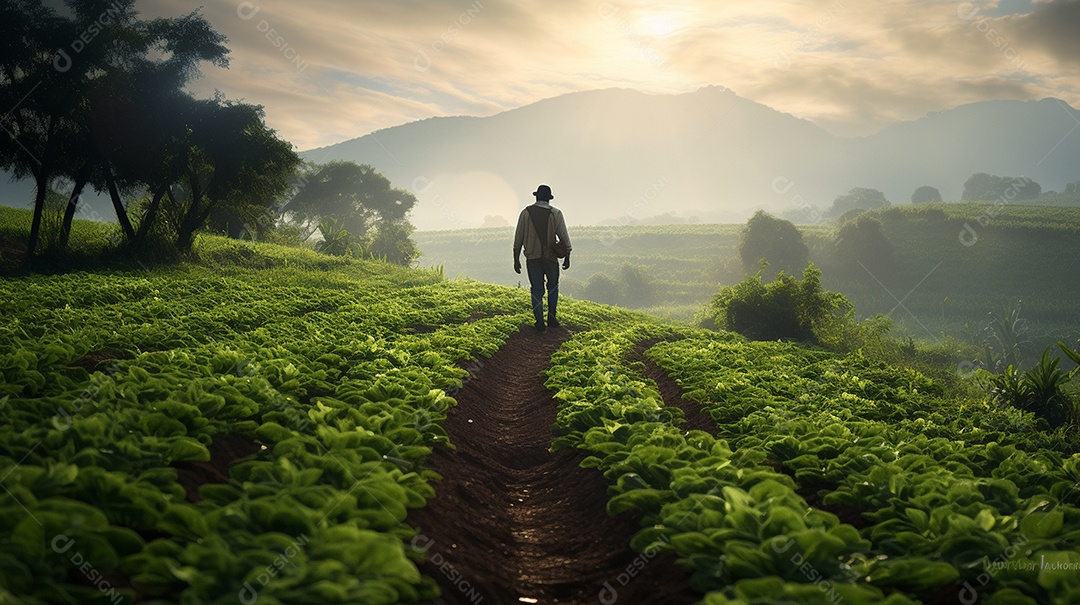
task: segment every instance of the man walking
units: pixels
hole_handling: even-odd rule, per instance
[[[532,305],[537,330],[542,333],[549,327],[556,328],[560,326],[556,315],[558,294],[559,266],[556,250],[556,236],[559,243],[565,244],[566,250],[562,268],[569,269],[571,245],[562,211],[550,204],[550,200],[554,198],[548,185],[542,183],[533,194],[536,199],[535,203],[523,209],[519,216],[514,241],[514,271],[521,274],[520,252],[524,246],[527,272],[530,281]],[[545,288],[545,278],[548,298],[547,325],[544,321],[543,295]]]

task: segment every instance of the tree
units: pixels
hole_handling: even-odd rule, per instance
[[[215,211],[225,214],[224,222],[241,221],[252,206],[272,207],[287,192],[291,176],[301,161],[290,145],[265,125],[263,107],[214,99],[197,101],[189,131],[190,135],[188,151],[181,181],[184,195],[179,200],[169,192],[170,200],[183,209],[176,230],[176,243],[179,251],[190,249],[195,234]]]
[[[855,187],[835,199],[827,214],[830,217],[837,217],[852,209],[870,210],[891,205],[882,192],[875,189],[860,187]]]
[[[605,273],[596,273],[587,280],[582,292],[582,298],[596,302],[615,305],[621,302],[622,291],[618,283]]]
[[[61,226],[60,245],[65,246],[81,191],[88,184],[109,192],[120,225],[129,240],[136,236],[119,193],[139,180],[117,172],[118,153],[144,140],[153,140],[157,123],[142,121],[140,130],[133,127],[139,115],[122,115],[135,104],[155,102],[160,91],[177,92],[197,72],[196,65],[203,60],[226,65],[224,40],[197,11],[176,19],[139,20],[132,0],[67,0],[68,16],[62,17],[39,2],[17,0],[0,9],[0,37],[5,41],[0,86],[0,101],[12,100],[9,134],[24,154],[15,153],[13,144],[0,149],[0,164],[13,170],[16,177],[33,176],[36,185],[35,214],[28,244],[27,263],[32,259],[39,237],[43,191],[55,177],[66,177],[72,185]],[[62,42],[58,50],[56,41],[77,41],[79,45]],[[144,157],[155,157],[157,153],[140,153]]]
[[[174,94],[164,93],[152,104],[127,112],[129,119],[123,122],[129,127],[139,128],[139,124],[149,122],[157,126],[138,139],[142,143],[123,146],[119,158],[122,173],[132,175],[128,182],[137,187],[141,184],[149,194],[142,206],[135,241],[136,247],[145,248],[151,233],[160,226],[159,234],[163,239],[174,235],[180,222],[179,209],[174,203],[165,209],[164,215],[172,217],[162,226],[160,219],[164,206],[175,201],[174,187],[178,185],[186,171],[192,151],[191,130],[198,104],[189,94],[176,90]],[[129,142],[138,137],[128,137]]]
[[[72,28],[52,10],[33,0],[11,0],[0,7],[0,37],[3,53],[0,57],[0,105],[5,111],[1,125],[5,131],[0,138],[0,167],[11,170],[15,179],[33,178],[35,186],[34,210],[24,265],[30,265],[37,246],[46,199],[52,182],[64,168],[65,154],[59,153],[62,140],[69,138],[74,125],[71,119],[72,105],[66,98],[69,82],[53,64],[56,48],[55,41],[73,39]]]
[[[961,197],[962,201],[992,200],[997,198],[998,194],[1000,177],[996,177],[987,173],[978,172],[973,174],[965,181]]]
[[[1016,199],[1028,200],[1032,199],[1036,199],[1042,194],[1042,188],[1040,184],[1027,177],[1018,177],[1014,179],[1009,179],[1010,184],[1006,191],[1005,195],[1008,196],[1010,191],[1016,190]]]
[[[416,202],[415,196],[406,190],[394,188],[388,179],[376,171],[372,166],[343,161],[335,161],[325,165],[308,167],[307,172],[302,179],[303,184],[284,209],[300,221],[317,220],[322,216],[331,215],[338,217],[347,229],[357,235],[364,236],[378,221],[385,220],[395,221],[403,218]]]
[[[350,162],[338,161],[319,166],[308,166],[300,181],[301,185],[283,209],[283,213],[292,221],[304,225],[316,223],[329,216],[335,217],[344,229],[360,239],[364,248],[369,254],[402,264],[408,264],[419,255],[411,240],[412,226],[405,217],[416,202],[415,195],[405,190],[393,187],[390,181],[370,166]]]
[[[836,250],[842,264],[852,271],[859,269],[855,274],[864,275],[866,270],[877,276],[891,271],[895,264],[895,253],[893,247],[884,230],[884,225],[879,219],[865,215],[859,215],[854,219],[843,223],[838,230],[836,242]]]
[[[745,268],[753,270],[763,258],[775,271],[785,271],[790,274],[799,272],[806,264],[809,252],[801,233],[791,222],[776,218],[760,209],[749,219],[743,232],[739,248],[740,257]]]
[[[420,252],[416,245],[411,238],[414,228],[412,224],[405,220],[397,221],[383,221],[377,227],[375,235],[371,238],[370,251],[371,256],[384,259],[389,262],[400,265],[407,266],[420,256]]]
[[[917,188],[913,193],[911,197],[911,203],[943,202],[943,200],[939,190],[931,186],[924,185]]]
[[[965,182],[961,199],[965,201],[1007,201],[1039,198],[1042,189],[1040,184],[1027,177],[1005,177],[979,172],[971,175]]]
[[[623,304],[632,308],[638,308],[647,307],[655,304],[657,296],[656,283],[648,271],[640,266],[628,263],[624,263],[619,269],[620,283],[623,293]]]
[[[198,105],[184,89],[185,84],[198,73],[198,66],[202,61],[226,67],[228,50],[224,45],[225,38],[215,31],[196,11],[183,17],[134,23],[129,29],[139,32],[138,52],[130,51],[109,63],[104,75],[93,82],[89,92],[89,156],[95,188],[109,192],[115,208],[123,208],[120,193],[145,193],[151,196],[143,211],[134,240],[137,245],[143,244],[157,219],[161,202],[167,192],[183,175],[190,144],[188,137]],[[73,215],[77,196],[73,195],[68,216]]]

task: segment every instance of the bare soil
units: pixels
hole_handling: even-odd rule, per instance
[[[651,340],[638,344],[631,353],[630,360],[643,362],[645,369],[644,375],[655,382],[666,406],[679,408],[684,412],[685,421],[680,427],[683,431],[696,430],[702,430],[715,436],[717,427],[716,423],[701,407],[697,402],[684,397],[682,387],[653,361],[645,356],[644,352],[659,341]]]
[[[551,355],[570,335],[564,328],[540,334],[528,328],[513,336],[492,358],[478,365],[461,390],[454,394],[459,404],[449,412],[445,427],[456,449],[437,448],[427,465],[444,477],[436,486],[437,496],[424,508],[413,511],[408,521],[421,532],[413,544],[428,554],[422,570],[438,582],[443,594],[437,604],[486,603],[504,605],[521,603],[610,604],[614,603],[674,605],[698,602],[701,596],[688,588],[688,577],[668,554],[652,556],[630,550],[629,542],[640,522],[630,513],[611,518],[606,511],[608,480],[598,471],[579,467],[583,454],[575,451],[549,452],[557,404],[543,384]]]

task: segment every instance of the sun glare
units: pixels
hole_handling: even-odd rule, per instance
[[[663,37],[669,35],[677,28],[677,24],[671,16],[663,14],[651,14],[642,18],[638,23],[641,33],[647,35],[657,37]]]

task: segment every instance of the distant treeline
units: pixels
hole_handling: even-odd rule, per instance
[[[960,201],[970,202],[1033,203],[1050,206],[1080,206],[1080,180],[1068,183],[1062,192],[1044,191],[1039,183],[1025,176],[1000,176],[979,172],[971,175],[964,183]],[[779,214],[780,218],[799,224],[813,224],[832,219],[845,219],[848,212],[870,210],[893,205],[880,190],[864,187],[855,187],[847,192],[836,197],[831,205],[824,210],[810,203],[787,209]],[[944,201],[938,188],[924,184],[914,190],[910,199],[911,204],[928,203],[939,203]]]

